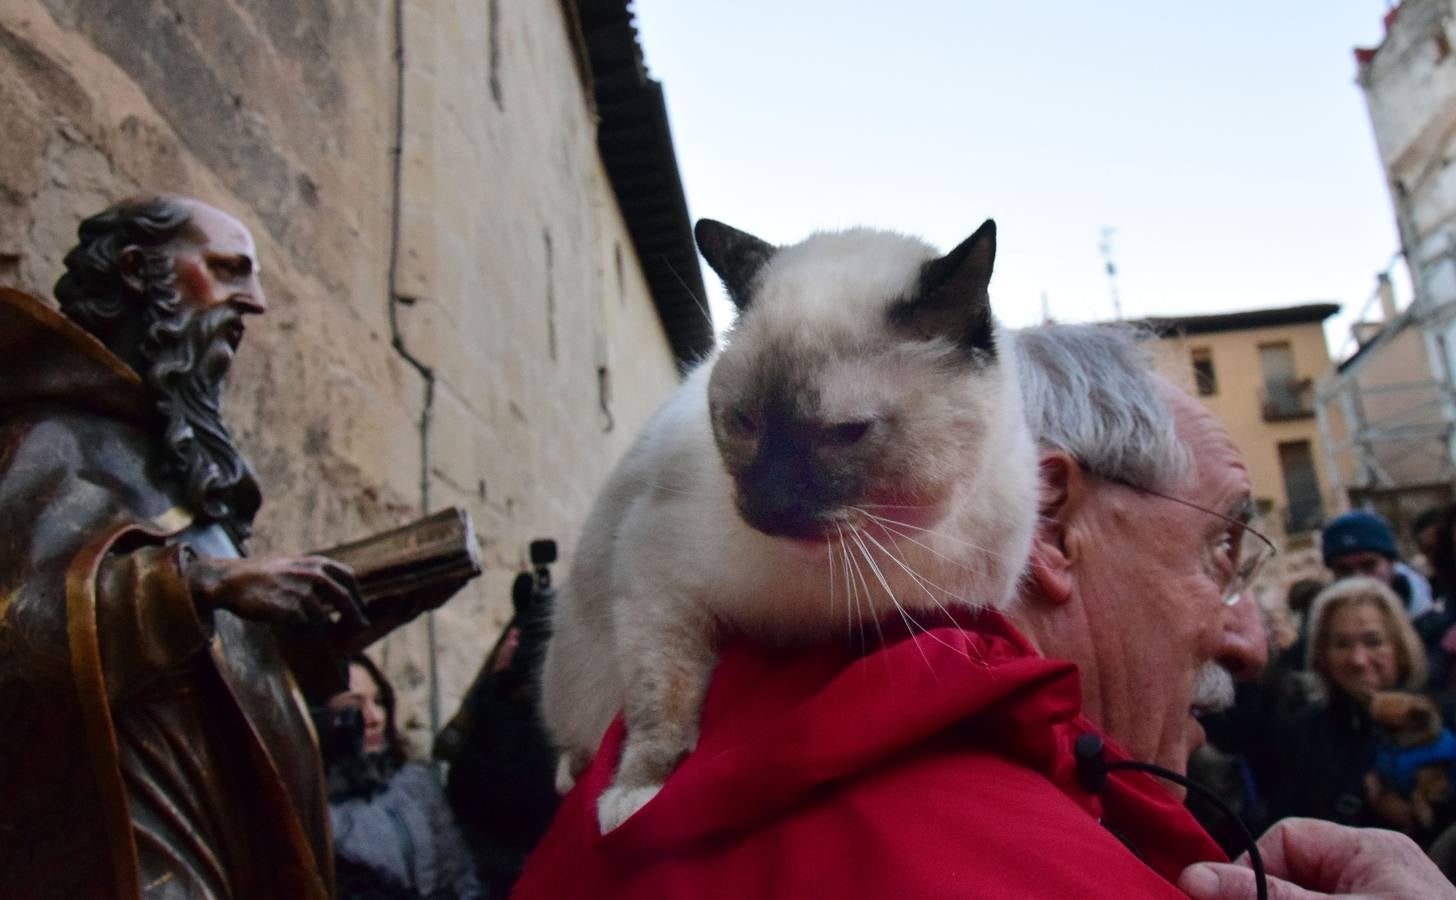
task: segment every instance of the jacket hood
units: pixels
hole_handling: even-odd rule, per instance
[[[619,851],[662,850],[743,830],[797,806],[815,789],[872,767],[940,735],[955,735],[1013,756],[1049,774],[1059,768],[1061,739],[1052,726],[1075,718],[1080,707],[1080,689],[1074,664],[1042,658],[997,613],[982,613],[974,631],[951,622],[914,635],[885,629],[883,647],[865,656],[835,645],[772,651],[742,641],[724,648],[703,710],[699,742],[652,802],[603,839],[603,846]],[[577,789],[595,798],[611,783],[625,729],[618,718]]]

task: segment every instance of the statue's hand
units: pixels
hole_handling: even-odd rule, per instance
[[[358,585],[350,567],[323,557],[306,557],[256,559],[192,558],[186,565],[186,580],[199,610],[226,609],[243,618],[285,626],[325,626],[336,624],[349,629],[359,629],[369,624],[360,604]]]

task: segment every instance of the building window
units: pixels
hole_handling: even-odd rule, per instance
[[[1212,351],[1208,348],[1194,348],[1191,352],[1192,363],[1197,393],[1201,396],[1210,396],[1217,393],[1217,380],[1212,357]]]
[[[1323,517],[1323,512],[1318,480],[1310,442],[1306,440],[1278,443],[1278,454],[1287,497],[1286,520],[1286,531],[1292,535],[1310,531],[1320,523]]]
[[[1262,411],[1265,421],[1283,421],[1312,417],[1314,413],[1314,387],[1312,379],[1297,378],[1292,347],[1287,341],[1258,345],[1263,385],[1261,392]]]

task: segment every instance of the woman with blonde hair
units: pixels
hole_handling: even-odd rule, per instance
[[[1353,825],[1387,825],[1366,802],[1364,776],[1373,768],[1378,737],[1367,710],[1370,695],[1381,690],[1420,690],[1426,682],[1427,664],[1423,646],[1405,614],[1400,598],[1383,582],[1366,576],[1343,579],[1323,589],[1311,604],[1307,667],[1320,678],[1325,698],[1298,711],[1279,728],[1277,771],[1268,782],[1271,819],[1302,815]]]
[[[1380,690],[1398,689],[1416,691],[1423,689],[1427,676],[1427,661],[1423,646],[1397,595],[1382,582],[1367,576],[1336,581],[1317,595],[1311,607],[1311,637],[1307,651],[1307,668],[1319,675],[1329,690],[1339,689],[1356,698]]]

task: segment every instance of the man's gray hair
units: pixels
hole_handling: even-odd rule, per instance
[[[1061,450],[1077,458],[1091,472],[1142,487],[1165,488],[1176,484],[1191,471],[1191,456],[1175,430],[1173,417],[1154,374],[1151,355],[1144,349],[1143,339],[1150,336],[1128,325],[1045,325],[1015,332],[1020,378],[1028,422],[1040,445]]]

